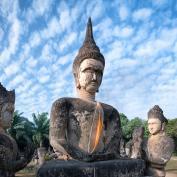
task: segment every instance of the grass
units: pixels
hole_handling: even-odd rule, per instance
[[[177,157],[173,157],[167,164],[166,168],[166,172],[168,172],[172,173],[177,174]]]
[[[27,167],[17,173],[15,177],[35,177],[36,168],[31,166],[27,166]]]

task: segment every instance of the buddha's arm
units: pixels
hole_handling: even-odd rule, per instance
[[[14,159],[11,157],[9,156],[13,154],[10,153],[10,149],[2,145],[0,145],[0,169],[2,169],[6,171],[9,171],[14,172],[18,171],[23,168],[27,165],[27,162],[25,158],[22,158],[18,160]]]
[[[24,150],[24,152],[19,153],[16,161],[14,165],[14,171],[16,171],[16,172],[24,168],[31,160],[33,156],[35,148],[34,150],[34,146],[30,139],[27,138],[26,140],[26,144]]]
[[[105,145],[105,152],[111,153],[120,154],[120,143],[122,135],[121,130],[120,123],[120,119],[119,114],[116,109],[113,109],[112,113],[109,119],[109,124],[107,125],[106,134],[107,134]]]
[[[75,148],[72,144],[71,145],[67,139],[67,131],[68,113],[68,103],[63,99],[59,99],[53,103],[51,112],[50,121],[50,131],[49,135],[50,139],[50,143],[54,149],[65,155],[69,155],[70,156],[74,159],[83,160],[86,155],[84,152],[79,149]]]
[[[55,101],[52,106],[50,118],[50,129],[49,133],[50,143],[54,149],[55,149],[61,153],[67,155],[68,155],[67,150],[65,147],[67,143],[67,126],[68,118],[67,103],[64,99],[60,99],[56,101]]]

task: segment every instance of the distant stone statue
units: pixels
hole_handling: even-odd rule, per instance
[[[15,91],[8,91],[0,84],[0,176],[3,177],[15,177],[15,173],[20,170],[24,168],[28,163],[31,160],[33,152],[32,143],[31,145],[28,141],[26,147],[24,147],[24,152],[19,152],[17,144],[15,140],[10,136],[6,133],[6,130],[11,127],[13,116],[15,100]]]
[[[79,52],[74,61],[73,66],[73,72],[75,79],[76,87],[79,98],[61,98],[55,101],[52,106],[50,120],[50,142],[54,150],[57,154],[59,159],[74,159],[78,160],[87,161],[105,160],[111,158],[115,158],[119,156],[119,145],[121,137],[121,133],[120,122],[119,114],[117,110],[111,106],[103,103],[97,102],[95,99],[95,95],[98,91],[102,81],[103,74],[105,63],[104,58],[94,40],[92,32],[92,26],[91,19],[89,19],[87,26],[86,36],[83,44],[79,51]]]
[[[148,129],[150,133],[150,136],[144,146],[145,151],[146,155],[147,166],[146,175],[158,177],[165,177],[165,166],[168,161],[169,161],[174,150],[174,143],[172,139],[166,135],[165,130],[165,126],[168,121],[163,114],[163,112],[161,108],[157,105],[156,105],[151,109],[149,110],[148,115]]]
[[[139,159],[143,158],[143,143],[144,131],[144,127],[138,127],[134,129],[132,135],[132,139],[126,144],[125,151],[127,156],[134,159]]]

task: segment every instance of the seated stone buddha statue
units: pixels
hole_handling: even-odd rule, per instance
[[[165,132],[165,125],[166,125],[168,121],[163,114],[163,112],[161,108],[157,105],[156,105],[148,111],[148,129],[150,133],[150,136],[147,141],[145,141],[144,145],[145,155],[146,155],[145,159],[147,163],[146,175],[149,176],[161,177],[165,177],[165,168],[166,164],[170,159],[174,150],[174,143],[172,139],[173,138],[168,137]]]
[[[26,143],[26,147],[23,148],[23,152],[19,150],[17,143],[10,135],[6,133],[6,130],[11,127],[13,116],[15,100],[15,91],[8,91],[0,84],[0,176],[3,177],[15,177],[15,173],[25,167],[31,159],[34,151],[34,149],[31,143],[32,142],[27,141]]]
[[[50,130],[49,135],[50,139],[50,143],[54,150],[57,155],[58,159],[74,159],[83,161],[87,161],[104,160],[117,158],[119,155],[119,145],[121,137],[120,119],[118,111],[113,107],[107,104],[99,102],[95,100],[95,96],[98,91],[102,81],[103,73],[105,64],[105,60],[94,40],[92,30],[92,26],[91,19],[89,18],[87,26],[85,39],[82,46],[79,51],[73,63],[73,70],[78,98],[70,98],[68,97],[60,98],[54,102],[51,109],[50,122]]]

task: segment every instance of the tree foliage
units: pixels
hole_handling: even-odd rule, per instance
[[[33,132],[34,126],[35,125],[26,118],[21,115],[24,113],[20,113],[18,110],[14,112],[13,117],[11,128],[8,129],[8,133],[15,139],[18,144],[19,148],[22,150],[21,148],[27,145],[25,145],[25,144],[30,141],[32,141]]]
[[[49,124],[48,113],[44,112],[46,113],[44,113],[39,114],[38,112],[37,116],[34,112],[32,115],[34,123],[34,128],[33,141],[37,147],[43,147],[45,141],[49,139]]]
[[[121,125],[123,137],[126,141],[129,141],[131,139],[132,135],[134,129],[138,127],[144,127],[145,129],[145,131],[144,136],[147,137],[148,135],[147,125],[147,121],[145,121],[138,117],[132,118],[134,119],[129,120],[125,114],[121,113],[120,114]]]
[[[175,146],[175,150],[177,154],[177,118],[174,119],[170,119],[169,118],[168,123],[166,127],[166,131],[168,135],[174,139]]]

